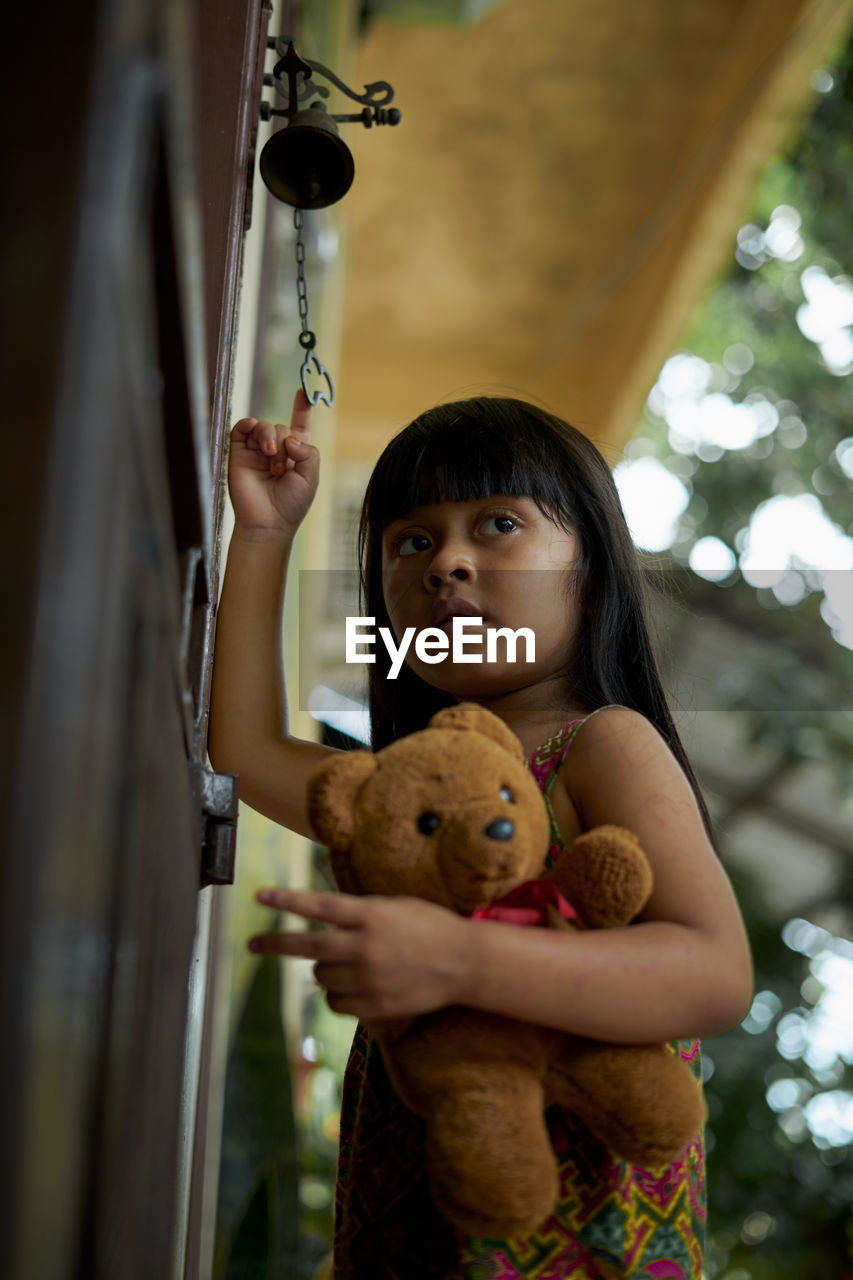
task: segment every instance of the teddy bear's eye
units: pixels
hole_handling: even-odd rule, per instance
[[[419,816],[417,824],[419,831],[424,834],[428,835],[435,831],[440,824],[440,820],[438,816],[431,812],[424,812]]]
[[[513,794],[509,787],[505,786],[501,786],[499,794],[502,799],[507,802],[512,802],[514,798]]]

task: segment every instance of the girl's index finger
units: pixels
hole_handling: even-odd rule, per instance
[[[311,406],[303,388],[299,387],[295,393],[291,418],[290,429],[299,439],[307,440],[310,432],[311,418]]]
[[[364,919],[364,899],[346,894],[272,888],[258,890],[256,900],[262,905],[293,914],[303,918],[344,928],[358,927]]]

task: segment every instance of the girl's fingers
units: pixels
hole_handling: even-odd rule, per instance
[[[260,452],[267,461],[270,473],[277,477],[294,468],[304,456],[304,448],[310,436],[311,406],[301,386],[295,394],[290,426],[250,417],[240,419],[231,430],[232,441],[241,441],[249,451]]]
[[[250,439],[250,448],[253,441],[254,447],[259,449],[268,462],[269,471],[276,476],[282,475],[289,465],[287,454],[284,445],[284,440],[287,430],[283,424],[276,424],[266,421],[259,421]]]
[[[363,898],[346,894],[270,888],[259,890],[255,897],[260,904],[314,921],[336,925],[341,928],[355,928],[363,923],[366,903]]]
[[[285,428],[280,424],[274,424],[268,421],[258,421],[252,436],[256,446],[268,457],[273,457],[279,453],[281,441],[285,433]]]
[[[324,960],[320,960],[313,965],[313,975],[318,984],[339,994],[353,994],[363,989],[363,982],[360,975],[351,964]]]
[[[282,424],[275,424],[269,421],[250,418],[244,418],[235,423],[231,434],[233,439],[242,439],[248,448],[258,450],[269,456],[276,454],[279,450],[283,439],[287,433],[287,428]]]
[[[349,962],[350,935],[336,931],[322,931],[276,932],[254,935],[249,941],[249,950],[254,953],[306,958],[319,963],[337,965]]]
[[[244,435],[250,434],[258,424],[258,420],[251,417],[246,417],[236,422],[233,428],[233,432],[238,432]]]
[[[311,456],[312,448],[305,439],[300,439],[293,435],[287,435],[282,442],[282,459],[279,474],[286,469],[293,469],[299,463],[304,461]],[[276,459],[276,464],[281,460]]]

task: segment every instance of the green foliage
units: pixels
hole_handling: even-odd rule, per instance
[[[281,1011],[281,990],[278,959],[267,957],[258,962],[228,1061],[225,1095],[214,1271],[214,1280],[297,1280],[298,1169],[292,1093]]]
[[[799,1038],[818,1014],[823,993],[808,957],[792,948],[803,938],[810,953],[840,945],[803,922],[785,931],[792,946],[785,945],[776,923],[764,916],[759,888],[745,876],[739,876],[735,884],[749,927],[755,962],[757,995],[753,1014],[737,1029],[706,1043],[708,1126],[710,1227],[707,1265],[710,1278],[743,1271],[754,1280],[807,1280],[843,1276],[850,1261],[850,1205],[853,1201],[853,1152],[849,1145],[834,1145],[810,1133],[803,1107],[823,1092],[853,1090],[853,1068],[841,1055],[830,1059],[809,1049],[807,1034]]]

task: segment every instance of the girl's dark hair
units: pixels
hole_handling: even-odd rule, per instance
[[[580,542],[575,579],[581,617],[568,669],[574,701],[590,710],[609,704],[628,706],[646,716],[663,735],[694,789],[708,831],[711,821],[697,781],[672,718],[650,638],[644,578],[610,470],[597,448],[580,431],[537,406],[511,398],[479,397],[438,406],[419,416],[387,445],[375,467],[364,498],[359,535],[362,611],[376,620],[376,626],[391,627],[382,590],[382,533],[389,523],[416,507],[444,501],[465,501],[497,494],[531,498],[547,517],[573,532]],[[391,662],[383,646],[377,646],[375,663],[369,667],[369,706],[374,750],[424,726],[434,712],[456,699],[429,685],[404,664],[396,681],[386,679]]]

